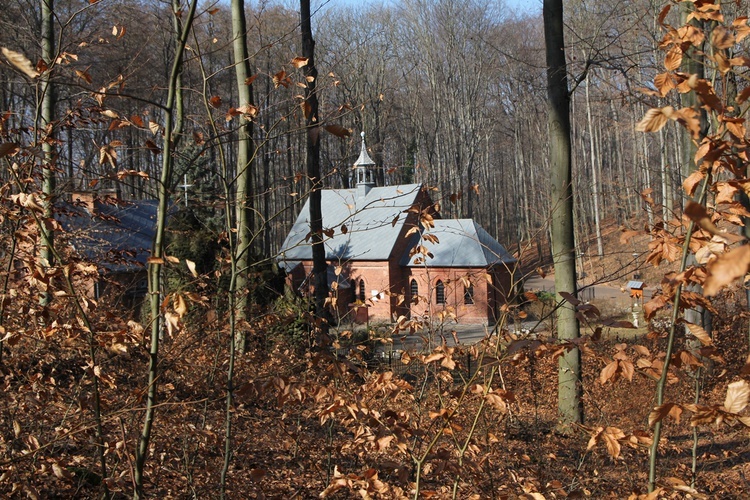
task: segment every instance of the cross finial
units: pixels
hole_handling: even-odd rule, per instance
[[[187,177],[185,173],[184,176],[183,184],[181,185],[176,186],[184,190],[184,201],[186,208],[188,205],[188,188],[193,187],[193,184],[188,184],[187,181]]]

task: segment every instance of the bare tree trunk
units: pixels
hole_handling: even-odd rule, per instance
[[[305,110],[307,143],[306,154],[307,175],[311,186],[310,195],[310,219],[312,238],[313,277],[315,310],[316,316],[320,321],[323,332],[327,332],[326,300],[328,296],[327,265],[322,230],[322,221],[321,192],[322,184],[320,164],[320,131],[318,111],[318,100],[316,92],[317,76],[317,71],[314,60],[315,44],[312,34],[310,7],[310,0],[300,0],[301,30],[302,54],[308,60],[304,68],[304,73],[306,77],[305,101],[307,105]]]
[[[665,141],[663,129],[659,129],[660,160],[660,170],[662,185],[662,203],[663,207],[662,212],[662,218],[665,220],[670,220],[673,216],[673,203],[669,168],[667,164],[667,145]]]
[[[237,185],[236,189],[237,265],[236,290],[240,294],[237,301],[237,317],[239,321],[246,319],[248,304],[248,271],[252,249],[251,244],[254,231],[252,188],[252,178],[254,157],[253,144],[253,124],[250,112],[254,104],[252,86],[247,84],[247,80],[250,75],[247,44],[246,22],[244,8],[244,0],[231,0],[233,43],[233,53],[239,105],[249,108],[239,116],[240,122],[236,165]],[[237,347],[240,353],[244,352],[246,338],[244,329],[237,338]]]
[[[164,127],[162,169],[160,181],[158,185],[158,203],[156,227],[151,257],[148,267],[148,280],[151,318],[151,328],[149,356],[147,402],[142,431],[136,450],[136,458],[134,466],[134,480],[135,484],[134,499],[144,498],[144,470],[149,448],[151,433],[154,421],[157,400],[158,360],[160,334],[163,321],[160,310],[161,302],[162,260],[164,256],[166,223],[170,197],[169,188],[172,182],[173,154],[176,140],[174,138],[180,131],[182,119],[177,113],[182,110],[182,96],[179,84],[185,46],[195,13],[197,0],[192,0],[184,24],[177,19],[175,23],[177,42],[169,81],[167,102],[165,108],[165,123]],[[173,16],[178,17],[178,13],[176,8]]]
[[[37,133],[37,137],[42,140],[43,161],[42,170],[42,191],[44,195],[43,205],[45,218],[52,218],[55,190],[55,172],[56,154],[53,137],[55,98],[55,90],[51,80],[50,70],[41,72],[39,90],[41,94],[41,120],[38,128],[42,129],[41,134]],[[41,35],[42,59],[48,67],[53,67],[55,58],[54,7],[54,0],[41,0],[42,31]],[[53,255],[54,233],[49,225],[42,225],[41,229],[43,233],[40,248],[40,264],[45,267],[52,266],[54,259]],[[48,305],[51,299],[50,292],[44,291],[39,299],[42,306]]]
[[[682,173],[682,180],[687,177],[697,168],[695,162],[695,154],[697,150],[697,145],[687,133],[682,133],[681,137],[682,155],[681,161]],[[705,78],[703,56],[692,47],[683,59],[682,70],[689,75],[695,75],[699,78]],[[701,125],[700,138],[707,136],[709,125],[706,112],[700,105],[696,92],[688,92],[680,95],[682,107],[691,107],[699,111]],[[701,325],[704,320],[704,309],[699,307],[684,310],[684,317],[687,322]],[[687,4],[680,4],[681,25],[688,25],[688,17],[692,11],[692,6]],[[701,287],[695,284],[688,286],[688,290],[700,293]],[[695,256],[692,252],[688,258],[688,265],[695,265]],[[700,29],[700,22],[693,18],[689,23]]]
[[[601,188],[601,182],[597,166],[598,160],[595,148],[595,136],[591,112],[590,95],[590,79],[591,73],[589,73],[586,82],[586,109],[589,133],[590,149],[590,159],[592,175],[593,189],[592,193],[593,199],[593,207],[596,239],[597,245],[597,253],[599,257],[603,257],[603,243],[600,219],[601,217],[600,213],[599,200]]]
[[[558,337],[562,341],[579,338],[579,326],[574,305],[563,299],[559,292],[577,293],[574,238],[573,203],[571,163],[570,112],[569,92],[567,80],[563,26],[563,0],[543,0],[543,12],[547,69],[547,77],[552,198],[551,228],[557,299],[561,306],[557,309]],[[558,424],[561,430],[568,430],[571,424],[583,421],[580,352],[576,347],[568,351],[559,358],[558,375]]]
[[[648,137],[642,133],[643,147],[642,166],[644,174],[644,183],[647,190],[652,190],[651,181],[651,173],[649,163],[649,156]],[[646,203],[645,207],[647,215],[649,227],[653,227],[655,222],[654,209],[653,204]]]

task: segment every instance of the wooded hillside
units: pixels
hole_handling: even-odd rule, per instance
[[[504,245],[546,236],[549,210],[542,16],[520,17],[496,2],[406,1],[397,5],[344,7],[331,2],[313,7],[322,123],[332,131],[321,138],[322,168],[326,187],[350,186],[351,166],[359,151],[359,131],[366,131],[373,158],[383,167],[381,183],[421,182],[439,189],[434,198],[442,201],[443,217],[473,217]],[[278,248],[295,216],[296,200],[305,195],[303,110],[300,106],[305,77],[294,61],[301,53],[298,37],[298,12],[277,4],[248,2],[246,9],[250,77],[254,93],[251,111],[238,99],[233,68],[230,11],[224,4],[201,4],[189,38],[182,78],[185,120],[169,191],[179,200],[186,174],[192,203],[215,210],[223,202],[220,166],[222,153],[233,181],[239,122],[244,110],[253,116],[253,206],[256,210],[259,249],[268,256]],[[98,3],[59,1],[55,4],[58,67],[51,73],[55,89],[58,194],[92,186],[119,185],[123,198],[156,198],[156,180],[161,167],[159,131],[163,126],[167,79],[174,49],[171,10],[165,3],[123,1]],[[651,86],[659,65],[659,26],[654,22],[660,6],[652,3],[571,2],[566,8],[571,76],[577,229],[583,253],[597,252],[582,235],[592,234],[606,217],[629,227],[644,206],[641,192],[671,209],[680,183],[679,144],[673,127],[654,137],[636,133],[633,128],[649,106],[660,101],[636,90]],[[35,67],[41,56],[38,2],[11,1],[4,8],[0,45],[26,55]],[[0,68],[2,109],[8,111],[3,127],[19,135],[33,125],[39,93],[6,63]],[[150,177],[119,176],[122,171],[141,171]]]
[[[515,14],[500,1],[410,0],[345,7],[333,2],[201,2],[197,0],[0,0],[0,495],[12,498],[606,498],[743,498],[750,489],[749,378],[750,183],[747,133],[748,3],[686,0],[671,3],[543,0],[543,15]],[[391,192],[390,204],[364,197],[341,208],[353,218],[372,206],[393,210],[377,227],[398,226],[395,265],[419,267],[424,284],[369,291],[345,274],[352,260],[326,261],[324,243],[368,223],[323,225],[322,189],[355,187],[353,165],[359,154],[363,194],[375,185],[414,186],[408,206],[398,205],[399,187],[371,192]],[[435,279],[433,267],[437,218],[470,220],[478,253],[496,255]],[[279,248],[305,202],[310,231],[295,244],[311,245],[310,270],[293,288],[280,266]],[[458,306],[476,306],[492,324],[461,324],[446,295]],[[381,300],[405,314],[371,323],[367,306]],[[554,268],[554,289],[532,287],[542,279]],[[507,293],[498,299],[498,276],[508,280]]]

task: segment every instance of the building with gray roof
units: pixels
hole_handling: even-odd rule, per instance
[[[345,321],[393,321],[402,316],[439,317],[470,323],[494,323],[500,306],[511,298],[514,288],[514,271],[517,260],[472,219],[441,219],[426,189],[420,184],[375,187],[374,163],[368,154],[363,133],[361,151],[354,165],[356,185],[353,189],[331,189],[322,191],[322,204],[325,252],[330,267],[329,282],[336,300],[338,319]],[[279,263],[288,273],[290,285],[301,293],[310,293],[312,265],[312,244],[310,236],[309,199],[303,206],[280,251]]]

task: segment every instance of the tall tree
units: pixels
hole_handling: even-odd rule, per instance
[[[683,179],[689,177],[697,168],[695,157],[699,144],[687,133],[680,134],[682,156],[681,160],[682,174]],[[703,52],[692,45],[687,51],[686,57],[682,58],[682,70],[688,75],[695,75],[700,79],[705,78],[705,66]],[[680,95],[681,105],[685,108],[694,108],[699,112],[700,122],[700,138],[706,137],[709,129],[709,122],[707,112],[701,105],[696,92],[688,92]],[[711,313],[700,307],[685,310],[685,318],[689,323],[700,324],[710,333]],[[690,26],[698,30],[702,30],[702,21],[690,15],[695,9],[690,2],[683,2],[679,4],[681,25]],[[687,288],[691,291],[700,293],[702,288],[694,283]],[[688,264],[693,266],[696,262],[695,255],[691,253],[688,259]],[[683,200],[683,207],[687,201],[687,200]]]
[[[252,117],[254,113],[253,93],[252,85],[249,81],[250,73],[247,43],[247,33],[244,0],[232,0],[231,4],[234,66],[240,108],[244,111],[240,116],[239,136],[236,161],[237,175],[236,202],[237,244],[237,267],[236,288],[241,294],[238,301],[238,319],[245,319],[248,305],[247,280],[254,229],[252,186],[252,180],[254,157]],[[245,341],[243,332],[238,340],[238,346],[243,352]]]
[[[45,70],[40,76],[39,90],[41,95],[40,126],[42,132],[40,137],[42,141],[43,160],[42,177],[43,175],[42,191],[44,195],[44,216],[51,219],[54,200],[55,182],[55,152],[53,130],[54,126],[55,90],[51,80],[50,70]],[[52,68],[55,62],[54,4],[53,0],[41,0],[41,18],[42,24],[41,37],[42,59],[48,68]],[[43,233],[40,254],[41,266],[51,266],[53,262],[54,233],[50,227],[43,225],[41,229]],[[43,292],[40,302],[44,305],[49,303],[51,295],[47,292]]]
[[[557,311],[558,337],[562,341],[579,338],[579,327],[574,304],[562,297],[561,292],[566,292],[575,296],[577,292],[575,256],[570,125],[570,95],[568,87],[563,28],[563,0],[544,0],[543,9],[547,71],[548,117],[552,199],[551,228],[556,291],[559,304]],[[559,424],[562,431],[571,424],[583,421],[580,352],[575,348],[566,351],[559,359],[558,374],[558,404]]]
[[[306,138],[306,158],[307,174],[310,185],[310,220],[312,239],[313,276],[315,309],[316,317],[321,320],[322,329],[327,330],[326,315],[326,300],[328,296],[327,266],[323,236],[321,197],[320,138],[319,108],[316,87],[318,73],[314,61],[315,44],[312,34],[310,4],[310,0],[300,0],[302,56],[307,59],[304,71],[306,84],[304,98],[304,107]]]
[[[166,243],[165,238],[167,218],[170,198],[169,187],[172,183],[172,173],[174,165],[174,149],[183,124],[183,96],[179,84],[185,48],[195,14],[197,0],[191,0],[187,16],[182,20],[179,0],[175,0],[172,5],[175,18],[175,51],[169,78],[167,102],[164,107],[165,115],[163,138],[163,152],[161,177],[158,186],[158,203],[156,227],[151,257],[148,266],[148,282],[151,323],[146,411],[140,437],[136,449],[136,458],[134,466],[134,499],[144,498],[144,472],[156,412],[159,357],[159,343],[163,321],[161,308],[162,298],[161,290]]]

